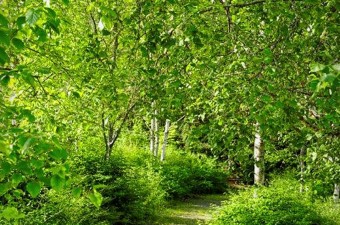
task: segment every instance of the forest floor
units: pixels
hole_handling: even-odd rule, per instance
[[[155,224],[160,225],[193,225],[202,224],[208,221],[212,218],[212,212],[216,207],[220,206],[222,201],[228,200],[228,195],[218,194],[220,195],[203,195],[192,198],[179,201],[175,201],[171,202],[162,214],[162,215],[159,219]]]

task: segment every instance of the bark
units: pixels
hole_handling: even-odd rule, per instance
[[[156,124],[155,118],[153,114],[153,111],[155,104],[156,103],[152,102],[151,107],[152,111],[152,115],[150,129],[150,150],[151,154],[155,154],[155,122]]]
[[[339,203],[339,198],[340,190],[340,186],[337,182],[337,184],[334,184],[334,189],[333,198],[335,203]]]
[[[164,135],[164,139],[162,148],[161,161],[164,161],[166,156],[166,149],[168,138],[169,129],[170,125],[170,120],[167,119],[166,121]]]
[[[154,129],[154,140],[155,138],[154,145],[154,156],[156,157],[158,156],[159,144],[159,125],[157,117],[158,116],[158,112],[159,111],[155,110],[154,127],[155,131]]]
[[[128,106],[127,110],[125,112],[123,117],[119,117],[115,120],[113,122],[109,121],[107,126],[105,125],[104,112],[102,115],[102,127],[103,137],[105,145],[105,160],[109,160],[110,156],[111,156],[113,147],[118,138],[125,123],[128,117],[128,116],[132,111],[135,106],[135,102],[134,104]],[[116,122],[120,119],[121,119],[121,121],[118,127],[116,129],[115,126]]]
[[[257,123],[256,126],[256,131],[254,145],[254,157],[255,161],[254,166],[254,184],[257,185],[263,185],[264,183],[264,152],[263,145],[259,129],[259,125]]]
[[[151,154],[154,154],[154,150],[155,144],[154,146],[155,138],[154,134],[155,126],[155,122],[154,118],[151,119],[150,134],[150,150]]]

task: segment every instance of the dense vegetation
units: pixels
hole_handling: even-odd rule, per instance
[[[231,198],[211,223],[216,224],[279,224],[338,224],[340,176],[339,111],[340,100],[339,93],[339,45],[340,3],[336,0],[253,0],[214,0],[208,1],[186,0],[139,0],[135,1],[73,0],[1,0],[0,8],[0,224],[151,224],[171,199],[183,199],[197,194],[223,193],[229,180],[236,180],[242,184],[256,186]],[[289,172],[290,176],[278,181],[264,174],[277,174],[282,177],[282,172]]]
[[[320,200],[321,199],[315,200],[313,196],[312,192],[308,191],[304,193],[299,193],[299,184],[294,177],[285,175],[280,178],[276,178],[269,187],[263,187],[259,189],[249,189],[233,196],[229,201],[224,202],[224,204],[210,223],[213,225],[221,225],[228,224],[232,225],[237,224],[248,224],[259,225],[266,224],[270,225],[279,224],[283,225],[288,224],[304,225],[319,224],[325,224],[334,225],[339,224],[340,221],[338,217],[339,213],[339,209],[331,206],[331,205]]]

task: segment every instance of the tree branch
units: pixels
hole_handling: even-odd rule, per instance
[[[220,2],[222,5],[225,11],[228,21],[228,32],[231,32],[231,25],[232,23],[230,13],[230,6],[231,8],[230,4],[228,5],[224,5],[225,0],[224,2],[224,0],[220,0]]]
[[[265,3],[267,1],[265,0],[257,0],[259,1],[255,1],[247,3],[233,4],[226,5],[225,7],[236,7],[240,8],[249,6],[259,4]],[[223,1],[221,0],[220,0],[221,2]]]

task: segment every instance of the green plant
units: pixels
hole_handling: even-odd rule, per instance
[[[170,197],[179,198],[195,194],[220,193],[226,189],[226,181],[229,174],[220,167],[216,161],[204,155],[199,155],[187,152],[172,150],[167,159],[160,167],[160,173],[163,178],[162,186],[169,193]]]
[[[122,155],[116,152],[108,162],[99,157],[79,158],[75,166],[79,177],[78,181],[82,180],[80,185],[88,189],[92,187],[96,188],[103,196],[103,202],[101,208],[102,220],[110,221],[110,223],[117,222],[125,224],[142,224],[146,223],[156,216],[158,210],[164,205],[166,192],[162,189],[161,184],[162,179],[159,174],[155,172],[150,161],[153,158],[144,158],[145,155],[136,153],[132,154]],[[110,214],[109,212],[113,212],[116,217],[109,218]]]
[[[233,196],[229,201],[224,203],[223,206],[214,219],[210,224],[215,225],[229,224],[232,225],[250,224],[257,225],[263,224],[270,225],[284,225],[288,224],[295,225],[332,224],[332,222],[327,220],[315,210],[315,206],[309,200],[308,193],[303,194],[298,192],[298,182],[292,179],[283,178],[275,180],[269,187],[251,188]]]

